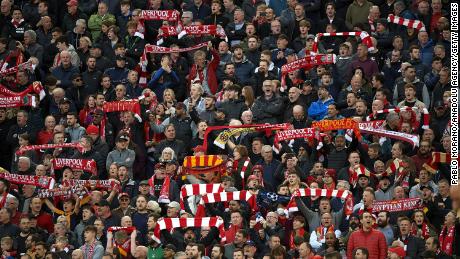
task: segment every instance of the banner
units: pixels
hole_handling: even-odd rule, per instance
[[[52,169],[61,169],[65,167],[69,167],[72,169],[82,170],[88,172],[92,173],[93,175],[97,175],[97,166],[95,161],[91,159],[72,159],[60,158],[56,158],[51,160],[52,164]]]
[[[312,123],[312,127],[315,128],[319,128],[322,132],[335,130],[346,129],[352,129],[355,135],[358,139],[359,140],[361,140],[361,134],[359,128],[358,123],[352,119],[348,118],[346,119],[332,120],[328,120],[316,121]]]
[[[377,213],[381,211],[397,212],[401,211],[405,211],[417,209],[423,207],[423,200],[419,198],[408,198],[406,199],[395,200],[387,201],[374,201],[373,206],[373,213]]]
[[[360,32],[344,32],[324,33],[318,33],[314,39],[314,43],[312,47],[312,51],[316,53],[318,52],[318,43],[321,37],[325,36],[329,36],[333,37],[340,36],[346,37],[353,36],[359,36],[361,39],[362,43],[366,45],[367,46],[369,51],[373,51],[374,49],[372,41],[370,36],[366,31],[362,31]]]

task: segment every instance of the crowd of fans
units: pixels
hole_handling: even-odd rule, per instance
[[[55,188],[70,188],[64,184],[71,179],[112,179],[120,188],[102,188],[92,185],[66,196],[39,198],[39,185],[12,183],[0,176],[0,234],[2,258],[73,258],[77,259],[154,258],[449,258],[460,255],[460,189],[450,185],[450,164],[440,164],[435,172],[425,167],[434,152],[450,153],[451,143],[450,122],[451,103],[450,94],[450,2],[443,0],[222,0],[2,0],[0,11],[0,72],[28,61],[33,67],[1,75],[1,88],[20,93],[39,80],[46,93],[30,92],[37,105],[16,108],[4,103],[0,109],[0,165],[4,174],[51,176],[56,180]],[[273,148],[275,132],[235,132],[222,149],[212,143],[224,127],[205,134],[208,127],[289,123],[293,129],[309,128],[314,121],[349,119],[364,123],[369,115],[384,122],[385,130],[418,136],[418,145],[412,146],[408,142],[366,133],[361,139],[345,130],[323,132],[321,149],[317,139],[298,139],[282,142],[278,154]],[[246,191],[257,197],[257,208],[243,199],[205,204],[205,216],[223,218],[225,239],[216,227],[204,226],[161,230],[160,241],[153,239],[158,219],[164,218],[195,217],[200,196],[182,197],[179,192],[185,184],[220,183],[225,192]],[[142,20],[142,10],[175,10],[180,10],[180,26],[213,25],[225,30],[226,38],[210,35],[165,36],[160,27],[177,25],[165,20]],[[318,43],[319,54],[336,54],[335,62],[287,73],[283,79],[282,66],[311,54],[317,33],[354,32],[366,31],[371,37],[372,48],[358,36],[323,37]],[[221,155],[227,167],[218,174],[186,174],[182,165],[186,156]],[[285,207],[299,188],[351,190],[354,204],[351,215],[345,213],[346,201],[338,197],[296,197],[298,212],[289,212]],[[421,207],[415,210],[373,212],[374,201],[397,201],[406,198],[421,198]],[[69,167],[53,171],[53,160],[57,158],[95,160],[97,174]],[[205,43],[206,47],[186,52],[146,53],[147,82],[141,82],[144,70],[141,62],[146,44],[156,45],[160,37],[163,46],[178,50]],[[423,22],[425,29],[419,30],[389,22],[389,14]],[[121,103],[127,100],[139,101],[141,110],[107,110],[105,103]],[[29,145],[80,143],[80,148],[66,147],[16,152]],[[405,179],[383,174],[396,159],[404,162]],[[358,174],[356,184],[351,179],[357,165],[364,165],[371,173]],[[376,112],[397,107],[415,107],[408,111],[381,113]],[[424,108],[429,112],[429,126],[424,128]]]

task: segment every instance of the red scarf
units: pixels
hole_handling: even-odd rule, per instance
[[[166,176],[163,183],[159,194],[158,201],[160,203],[169,203],[170,201],[169,196],[170,196],[169,192],[170,188],[170,176]],[[150,189],[150,193],[151,195],[155,195],[155,184],[156,174],[154,174],[149,180]]]
[[[312,123],[312,127],[314,128],[318,128],[323,132],[335,130],[346,129],[352,129],[354,133],[358,140],[361,140],[361,135],[359,127],[359,124],[352,119],[348,118],[346,119],[328,120],[316,121]]]
[[[450,164],[452,158],[450,153],[434,152],[432,152],[432,156],[430,160],[427,163],[423,164],[423,167],[427,170],[432,173],[435,173],[439,168],[439,164],[442,163],[446,164]]]
[[[162,34],[158,36],[157,45],[161,45],[164,41],[163,40],[164,37],[176,36],[177,35],[179,39],[187,35],[201,36],[202,35],[211,35],[216,36],[222,38],[227,38],[224,30],[216,25],[201,25],[183,26],[179,25],[177,26],[162,26],[160,29]]]
[[[430,236],[430,230],[428,226],[425,222],[423,222],[421,228],[416,224],[414,223],[413,222],[411,234],[415,236],[417,236],[419,229],[421,230],[421,237],[425,240],[429,238]]]
[[[120,255],[123,257],[128,257],[129,254],[130,256],[130,250],[131,252],[130,246],[131,242],[129,238],[122,244],[117,244],[119,243],[115,241],[115,246],[119,251]]]
[[[133,99],[129,100],[124,100],[120,101],[106,102],[103,104],[103,108],[104,112],[108,113],[109,112],[113,112],[130,111],[134,113],[134,117],[140,122],[142,122],[141,114],[141,110],[140,106],[139,101],[138,99]]]
[[[329,227],[328,227],[326,232],[324,232],[325,227],[321,225],[322,226],[320,226],[316,228],[316,232],[318,240],[319,241],[323,240],[325,238],[325,234],[330,233],[334,233],[334,225],[332,225]]]
[[[126,227],[116,226],[112,226],[107,229],[108,232],[114,232],[122,230],[128,233],[129,234],[133,232],[135,229],[136,231],[136,227],[132,226],[134,227]]]
[[[393,112],[398,113],[405,111],[415,112],[416,111],[420,109],[417,107],[409,107],[405,106],[405,107],[389,109],[385,109],[374,112],[376,113],[372,113],[367,117],[367,121],[373,120],[375,116],[377,116],[379,114],[384,114]],[[429,127],[429,123],[430,117],[428,109],[424,108],[420,111],[423,113],[423,124],[422,129],[428,129]]]
[[[91,187],[95,186],[97,188],[105,189],[109,190],[116,189],[120,190],[120,183],[117,181],[112,179],[106,180],[84,180],[68,179],[70,180],[65,180],[63,183],[64,186],[70,186],[81,185],[87,187]]]
[[[40,96],[40,100],[44,98],[46,94],[43,88],[43,87],[39,81],[34,81],[36,82],[31,83],[26,89],[20,92],[16,92],[12,91],[5,86],[0,84],[0,95],[7,97],[22,97],[28,94],[32,94],[34,93],[39,95]]]
[[[3,208],[5,206],[8,194],[8,191],[4,191],[4,194],[3,192],[2,197],[0,201],[0,208]]]
[[[336,54],[319,54],[317,55],[308,55],[305,57],[286,64],[281,67],[281,87],[280,91],[284,92],[287,88],[286,84],[286,80],[285,78],[288,73],[296,71],[300,69],[304,69],[308,70],[318,65],[333,64],[336,62]]]
[[[18,22],[14,20],[16,19],[12,19],[11,22],[14,26],[16,28],[18,28],[23,21],[24,23],[24,19],[22,19]]]
[[[304,230],[306,229],[300,228],[298,231],[298,235],[295,230],[293,230],[290,236],[290,249],[295,249],[295,245],[294,241],[295,237],[299,236],[303,238],[306,231]]]
[[[88,249],[88,253],[85,255],[87,259],[88,258],[93,258],[94,250],[95,252],[96,241],[94,241],[91,245],[87,246],[89,245],[85,243],[82,248],[84,254],[85,252],[86,254],[86,250]]]
[[[447,255],[452,256],[453,252],[453,245],[454,238],[455,226],[452,226],[448,228],[445,226],[444,226],[439,236],[439,240],[441,249],[441,251],[444,251]]]
[[[33,71],[33,65],[31,61],[27,61],[27,62],[19,64],[13,67],[2,69],[0,72],[0,76],[4,77],[5,76],[16,73],[19,71]]]
[[[186,184],[181,187],[180,196],[180,201],[181,209],[185,209],[183,201],[186,197],[194,195],[204,195],[210,193],[219,193],[224,191],[224,189],[221,184],[215,183],[217,184]]]
[[[83,196],[87,194],[87,192],[82,185],[75,185],[67,187],[63,186],[59,187],[61,188],[51,189],[40,189],[38,192],[38,197],[40,198],[61,197],[71,197],[73,193],[74,194],[78,194],[79,196]]]
[[[97,175],[97,167],[96,162],[92,159],[72,159],[60,158],[56,158],[51,160],[52,164],[52,170],[57,169],[61,169],[65,167],[69,167],[73,169],[81,170],[89,172],[93,174],[93,175]]]
[[[34,107],[38,106],[36,101],[35,96],[27,95],[23,95],[25,96],[14,96],[8,97],[0,96],[0,108],[17,108],[26,106],[30,107]]]
[[[54,178],[47,176],[25,175],[15,174],[11,174],[5,170],[0,173],[0,178],[4,179],[14,184],[22,184],[31,185],[46,189],[50,189],[54,188],[55,181]]]

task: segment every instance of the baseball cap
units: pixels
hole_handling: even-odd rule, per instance
[[[394,253],[403,258],[406,256],[406,252],[405,252],[403,247],[399,247],[399,246],[397,247],[390,247],[389,246],[388,251]]]
[[[117,55],[116,58],[116,60],[121,60],[126,61],[126,57],[121,55]]]
[[[434,192],[434,189],[430,186],[420,186],[420,190],[428,189],[432,191],[430,192]]]
[[[253,171],[258,170],[262,172],[264,171],[263,168],[263,166],[261,165],[255,165],[254,167],[253,165],[252,172],[255,172]]]
[[[107,200],[103,199],[94,205],[99,206],[101,207],[104,206],[110,206],[109,202]]]
[[[294,50],[290,49],[286,49],[285,54],[286,56],[294,54],[296,54]]]
[[[99,130],[97,126],[93,125],[89,125],[86,129],[86,133],[89,135],[93,134],[94,135],[99,135]]]
[[[67,5],[70,6],[78,6],[78,1],[76,0],[71,0],[67,2]]]
[[[178,202],[174,201],[173,201],[169,203],[168,206],[168,207],[172,208],[176,208],[176,209],[180,210],[180,204]]]
[[[369,177],[369,176],[363,173],[364,174],[359,174],[358,177],[358,179],[362,177],[370,178]]]
[[[445,106],[445,105],[443,101],[441,100],[439,100],[434,103],[434,108],[446,107]]]
[[[67,104],[65,103],[70,104],[71,102],[72,101],[68,98],[64,97],[61,101],[60,104]]]
[[[122,193],[121,192],[118,196],[118,199],[121,199],[122,197],[126,197],[130,198],[129,194],[125,192]]]
[[[123,134],[118,136],[116,141],[118,142],[123,141],[129,141],[129,137],[126,135]]]
[[[142,180],[144,181],[140,181],[139,185],[149,185],[149,181],[147,180]]]
[[[254,175],[250,175],[247,180],[247,182],[250,182],[252,180],[258,180],[258,177]]]
[[[311,34],[308,34],[306,39],[309,40],[309,39],[313,39],[314,40],[315,39],[315,35]]]
[[[245,243],[245,247],[247,245],[256,247],[256,246],[255,242],[251,240],[247,240]]]

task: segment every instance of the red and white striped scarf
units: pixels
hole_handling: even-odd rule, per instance
[[[376,30],[374,23],[374,20],[369,17],[368,16],[368,21],[370,28],[370,30],[371,32],[375,32]]]
[[[159,203],[170,203],[169,197],[170,181],[171,181],[170,176],[166,176],[164,179],[159,195],[158,200]],[[156,174],[154,174],[148,181],[150,188],[150,193],[151,195],[155,195],[155,184]]]
[[[371,129],[382,129],[385,122],[385,120],[375,120],[377,121],[363,122],[359,122],[358,125],[360,130]],[[345,137],[347,141],[351,142],[352,140],[353,130],[348,129],[346,132]]]
[[[2,76],[7,70],[8,72],[8,66],[10,66],[10,63],[11,59],[16,58],[15,66],[13,67],[17,67],[21,64],[24,63],[24,54],[18,49],[16,50],[10,51],[10,52],[2,62],[0,66],[0,71],[2,72]]]
[[[83,148],[80,143],[63,143],[61,144],[50,144],[34,145],[30,145],[21,147],[16,151],[16,155],[21,155],[25,153],[23,152],[34,150],[54,149],[57,148],[75,148],[80,152],[84,151],[83,150]]]
[[[440,247],[442,251],[444,251],[447,255],[451,256],[453,253],[455,225],[450,227],[445,226],[443,227],[439,236]]]
[[[299,211],[295,199],[297,197],[326,197],[330,198],[335,197],[340,198],[346,200],[347,206],[344,207],[344,213],[348,216],[352,214],[353,202],[353,196],[351,192],[347,190],[339,190],[317,189],[305,188],[301,188],[292,193],[291,199],[286,208],[288,213]]]
[[[202,195],[211,193],[219,193],[224,191],[224,189],[221,184],[186,184],[181,187],[180,196],[180,201],[181,209],[185,209],[184,204],[184,199],[189,196],[198,195]]]
[[[382,129],[375,129],[368,128],[364,129],[361,129],[361,132],[365,134],[371,134],[383,137],[387,137],[400,140],[406,142],[410,143],[412,146],[414,148],[419,145],[419,139],[418,135],[414,135],[401,132],[393,131]]]
[[[373,51],[374,49],[372,41],[370,36],[366,31],[363,31],[359,32],[344,32],[324,33],[319,33],[316,35],[312,49],[313,52],[317,53],[318,51],[318,44],[321,37],[326,36],[330,36],[334,37],[339,36],[347,37],[352,36],[359,36],[361,39],[362,43],[366,45],[367,46],[369,51]]]
[[[25,175],[16,174],[12,174],[8,172],[4,169],[0,174],[0,178],[4,179],[14,184],[18,184],[31,185],[46,189],[53,189],[55,184],[55,182],[54,178],[47,176]]]
[[[449,164],[451,163],[452,158],[450,153],[434,152],[432,152],[432,156],[430,160],[426,163],[423,164],[423,167],[428,171],[431,173],[437,173],[435,172],[439,169],[439,165],[440,163]]]
[[[249,165],[250,161],[250,159],[251,158],[247,157],[243,164],[240,174],[242,181],[242,187],[244,190],[245,186],[245,174]]]
[[[248,191],[242,190],[243,191],[227,192],[213,193],[207,194],[202,196],[197,208],[196,217],[200,217],[205,216],[205,204],[210,203],[222,202],[226,202],[234,200],[239,201],[247,201],[250,207],[254,210],[256,206],[256,196]]]
[[[414,223],[413,222],[411,233],[413,236],[417,236],[419,229],[421,230],[421,237],[425,240],[429,238],[430,236],[430,230],[428,225],[424,222],[423,221],[421,228],[420,228]]]
[[[60,158],[56,158],[51,160],[52,164],[52,170],[59,169],[57,170],[67,167],[74,169],[86,171],[92,173],[93,175],[97,175],[97,166],[95,160],[91,159],[72,159]]]
[[[152,237],[153,240],[158,243],[161,243],[160,236],[160,230],[171,230],[175,228],[179,228],[196,227],[200,228],[203,227],[214,227],[218,228],[219,232],[219,237],[221,238],[221,242],[224,243],[226,238],[225,239],[225,234],[224,223],[223,219],[219,217],[204,217],[200,218],[194,217],[196,218],[161,218],[158,220],[154,230],[154,234]]]
[[[398,113],[402,112],[403,111],[417,111],[420,109],[417,107],[409,107],[405,106],[405,107],[389,109],[386,109],[380,110],[374,113],[372,113],[367,117],[367,121],[371,121],[376,116],[379,114],[384,114],[393,112]],[[429,127],[429,123],[430,117],[428,109],[424,108],[423,109],[421,112],[423,113],[423,124],[422,129],[428,129]]]
[[[369,177],[373,176],[374,174],[367,169],[364,165],[360,164],[359,165],[353,168],[349,168],[349,180],[350,184],[354,187],[356,187],[357,181],[360,175],[365,175]]]
[[[425,27],[422,21],[418,20],[407,19],[402,17],[396,16],[390,13],[387,19],[388,21],[389,22],[397,24],[411,28],[413,28],[419,31],[426,31]]]
[[[296,71],[300,69],[304,69],[308,70],[318,65],[332,64],[336,64],[336,54],[320,54],[318,55],[309,55],[302,58],[286,64],[281,67],[281,87],[280,91],[284,92],[287,87],[285,78],[288,73]]]

